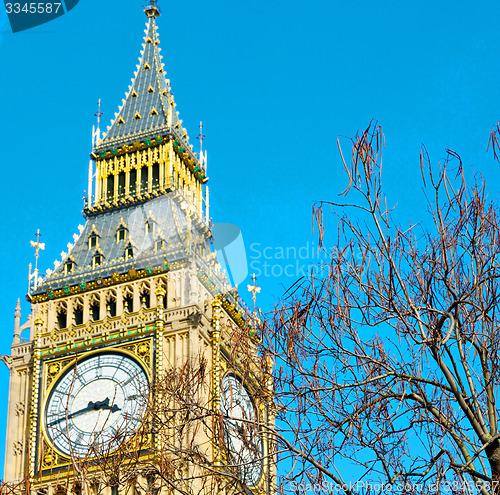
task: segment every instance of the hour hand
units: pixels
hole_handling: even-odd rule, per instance
[[[110,400],[111,399],[107,398],[105,400],[96,402],[95,405],[95,409],[98,410],[109,410],[112,412],[116,412],[122,409],[120,407],[115,404],[112,406],[109,405]]]

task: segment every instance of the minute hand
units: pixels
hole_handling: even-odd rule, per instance
[[[94,410],[96,405],[93,401],[89,401],[88,405],[84,408],[80,410],[70,414],[66,416],[64,416],[54,421],[53,421],[47,425],[49,427],[53,426],[61,422],[79,415],[91,410]]]
[[[121,410],[116,404],[111,407],[109,404],[110,400],[108,397],[104,400],[95,402],[89,401],[88,405],[84,408],[69,415],[58,419],[52,422],[47,425],[49,427],[53,426],[67,419],[70,419],[74,417],[89,411],[92,410],[99,410],[103,409],[111,410],[111,412],[116,412]]]

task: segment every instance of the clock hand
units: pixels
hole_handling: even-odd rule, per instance
[[[96,408],[96,404],[94,402],[90,401],[86,407],[79,410],[66,416],[64,416],[54,421],[53,421],[47,425],[48,427],[53,426],[65,420],[70,419],[74,417]]]
[[[105,409],[109,408],[109,402],[110,400],[108,396],[107,398],[102,401],[97,401],[94,406],[95,411],[96,410]]]
[[[110,400],[111,399],[107,398],[103,401],[97,402],[95,405],[94,409],[99,410],[111,410],[111,412],[116,412],[122,409],[120,407],[115,404],[112,406],[109,405]]]
[[[54,426],[59,423],[65,420],[70,419],[74,417],[82,414],[92,410],[111,410],[111,412],[116,412],[122,410],[116,404],[111,407],[109,404],[110,400],[109,398],[104,399],[106,400],[94,402],[90,400],[86,407],[81,409],[80,410],[70,414],[68,416],[64,416],[52,422],[47,425],[49,427]]]

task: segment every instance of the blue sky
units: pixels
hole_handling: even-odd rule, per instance
[[[162,52],[180,115],[196,149],[199,120],[204,120],[213,221],[234,223],[241,227],[252,271],[260,271],[261,305],[267,312],[315,256],[316,238],[312,234],[311,207],[315,201],[335,199],[346,186],[336,145],[337,136],[350,136],[376,118],[383,127],[386,139],[383,177],[389,204],[398,204],[398,218],[403,225],[418,222],[426,206],[419,183],[419,151],[423,142],[434,162],[443,158],[447,147],[461,154],[464,163],[485,176],[492,200],[500,190],[500,167],[486,150],[491,126],[500,120],[500,66],[497,53],[500,6],[491,2],[440,1],[400,2],[357,2],[278,0],[271,2],[169,2],[160,0],[162,15],[158,21]],[[47,24],[12,35],[4,14],[0,12],[0,51],[2,63],[0,127],[3,213],[0,224],[3,240],[3,268],[0,279],[1,354],[10,353],[16,298],[23,300],[23,319],[30,313],[25,297],[29,264],[34,258],[29,242],[39,227],[47,247],[40,257],[41,269],[52,268],[81,222],[82,195],[86,185],[90,136],[98,98],[102,100],[104,127],[109,122],[125,94],[138,59],[146,19],[141,2],[129,0],[82,0],[71,12]],[[8,371],[0,367],[0,398],[8,398]],[[0,407],[0,448],[4,445],[6,405]]]

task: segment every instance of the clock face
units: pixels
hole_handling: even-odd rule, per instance
[[[141,423],[148,402],[149,382],[146,374],[142,367],[133,359],[124,354],[116,352],[103,352],[84,359],[64,372],[53,387],[47,401],[44,415],[46,432],[52,443],[62,453],[80,458],[105,454],[117,448],[135,432]]]
[[[254,405],[248,392],[239,379],[235,376],[230,374],[223,377],[221,408],[225,418],[225,437],[231,462],[237,467],[240,478],[249,486],[256,486],[262,477],[263,469],[263,449],[256,418]]]

